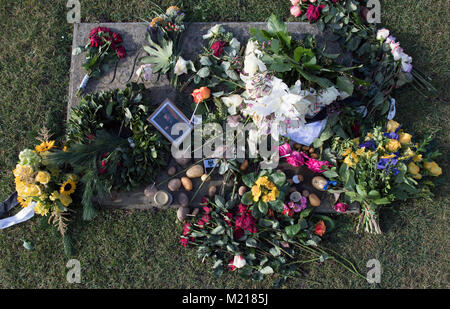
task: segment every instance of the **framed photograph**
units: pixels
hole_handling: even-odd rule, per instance
[[[182,112],[167,98],[147,120],[158,129],[173,145],[177,146],[188,136],[190,136],[193,126]],[[186,129],[182,131],[178,130],[177,134],[173,134],[172,131],[173,126],[178,123],[182,123]]]

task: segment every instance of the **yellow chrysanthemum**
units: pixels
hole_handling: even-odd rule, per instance
[[[43,152],[48,151],[53,148],[54,148],[55,141],[44,141],[39,145],[35,147],[35,150],[38,152]]]
[[[154,18],[153,18],[151,22],[150,21],[150,26],[153,27],[158,23],[162,22],[163,20],[163,18],[159,16]]]
[[[69,195],[75,192],[76,188],[76,182],[69,178],[61,187],[60,189],[60,193],[64,195]]]
[[[253,199],[256,203],[258,201],[260,197],[262,192],[261,191],[259,186],[258,185],[254,185],[251,190],[253,198]]]
[[[24,208],[28,207],[32,200],[33,199],[29,198],[25,199],[19,196],[18,195],[17,199],[20,205]]]
[[[36,213],[42,216],[46,216],[47,215],[49,211],[47,207],[42,203],[38,201],[34,209],[35,213]]]
[[[39,171],[36,177],[36,181],[42,184],[48,184],[51,178],[50,174],[48,172],[44,171]]]
[[[175,6],[171,6],[167,8],[166,13],[167,15],[171,15],[177,13],[180,9],[179,7]]]

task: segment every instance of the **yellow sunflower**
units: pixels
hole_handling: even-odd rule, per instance
[[[54,148],[55,141],[44,141],[39,145],[35,147],[35,150],[38,152],[43,152],[48,151],[53,148]]]
[[[75,192],[76,188],[76,184],[74,180],[73,179],[69,179],[61,186],[60,191],[60,193],[64,195],[69,195]]]

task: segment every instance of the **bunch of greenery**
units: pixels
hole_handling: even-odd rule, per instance
[[[263,55],[261,59],[275,75],[289,85],[293,85],[297,80],[301,79],[306,85],[316,89],[319,88],[328,88],[334,86],[338,89],[352,95],[354,86],[355,85],[367,84],[363,81],[358,79],[348,72],[353,70],[357,67],[346,67],[339,64],[335,61],[340,54],[329,54],[325,52],[325,47],[319,48],[314,37],[310,35],[305,36],[303,41],[294,40],[288,30],[287,24],[280,20],[273,14],[268,20],[267,26],[267,30],[257,29],[253,28],[249,30],[254,39],[258,41],[263,50]]]
[[[156,107],[149,102],[145,87],[141,84],[132,83],[122,90],[118,89],[91,94],[84,96],[79,106],[73,108],[69,119],[67,131],[67,139],[68,151],[59,153],[54,159],[60,163],[65,162],[70,164],[82,177],[81,181],[85,184],[83,203],[89,209],[85,218],[94,217],[88,213],[92,208],[92,197],[96,194],[105,193],[111,190],[129,190],[141,184],[145,184],[155,179],[161,167],[167,165],[169,150],[169,142],[146,120]]]

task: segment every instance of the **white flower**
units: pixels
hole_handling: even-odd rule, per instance
[[[396,61],[400,60],[402,55],[404,52],[403,48],[400,47],[400,43],[398,43],[392,42],[391,44],[390,42],[391,52],[393,56]]]
[[[217,35],[222,32],[222,33],[225,32],[221,24],[216,24],[208,30],[207,34],[203,35],[203,39],[208,39],[216,35]]]
[[[150,64],[143,64],[145,65],[141,65],[136,72],[136,73],[138,76],[138,78],[142,76],[142,77],[144,81],[148,81],[151,79],[153,71],[152,72],[152,68]]]
[[[244,72],[251,76],[255,74],[258,70],[258,68],[260,72],[263,72],[267,70],[267,68],[265,64],[252,53],[252,54],[249,55],[245,57],[244,64]]]
[[[252,40],[248,40],[247,45],[246,44],[245,56],[252,54],[258,47],[257,43],[256,42]]]
[[[323,90],[320,90],[317,99],[318,103],[325,106],[330,104],[335,101],[340,94],[338,90],[333,86]]]
[[[387,37],[388,39],[388,37],[390,33],[388,29],[383,28],[383,29],[378,30],[377,35],[377,40],[381,40],[384,41]]]
[[[187,66],[189,63],[190,62],[185,60],[180,56],[178,59],[174,68],[174,73],[178,76],[183,74],[187,74],[188,72]]]
[[[228,113],[232,115],[238,114],[237,113],[236,109],[242,104],[243,100],[241,96],[237,94],[233,94],[233,95],[227,97],[223,97],[221,98],[223,102],[228,108]]]

